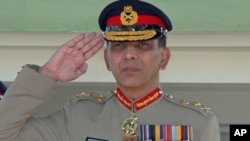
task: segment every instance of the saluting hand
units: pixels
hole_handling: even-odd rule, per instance
[[[90,58],[102,48],[104,44],[104,41],[102,35],[94,33],[92,33],[87,35],[85,34],[78,35],[78,36],[72,39],[60,47],[48,61],[41,67],[40,72],[41,73],[46,75],[57,81],[65,82],[73,80],[77,78],[86,72],[87,66],[86,61]]]

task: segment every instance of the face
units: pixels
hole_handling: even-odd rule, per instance
[[[166,66],[170,56],[169,48],[160,48],[158,39],[154,40],[141,41],[129,42],[109,42],[108,47],[105,51],[105,55],[104,55],[107,67],[113,74],[116,80],[119,87],[128,88],[142,88],[154,86],[154,87],[159,85],[159,70],[163,70]]]

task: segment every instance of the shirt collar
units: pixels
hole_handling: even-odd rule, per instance
[[[116,96],[119,102],[125,107],[129,110],[133,112],[139,111],[147,107],[162,97],[162,92],[160,88],[157,88],[153,90],[153,91],[146,95],[138,99],[134,100],[132,100],[129,98],[124,94],[122,92],[119,87],[118,89],[117,87],[116,92]]]

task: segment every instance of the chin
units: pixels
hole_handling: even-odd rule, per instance
[[[133,88],[134,87],[139,87],[141,84],[142,83],[137,81],[139,80],[124,80],[126,81],[123,80],[120,84],[124,87],[129,87]]]

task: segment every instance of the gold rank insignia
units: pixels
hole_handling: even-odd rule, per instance
[[[121,23],[126,26],[128,26],[136,24],[138,20],[138,15],[136,11],[134,11],[132,6],[130,5],[126,6],[124,6],[124,10],[125,11],[121,12],[120,17]]]
[[[211,115],[210,108],[197,101],[192,101],[185,99],[181,99],[177,97],[173,97],[172,95],[168,94],[164,96],[165,99],[172,102],[182,106],[190,108],[198,111],[205,116],[207,116]]]

